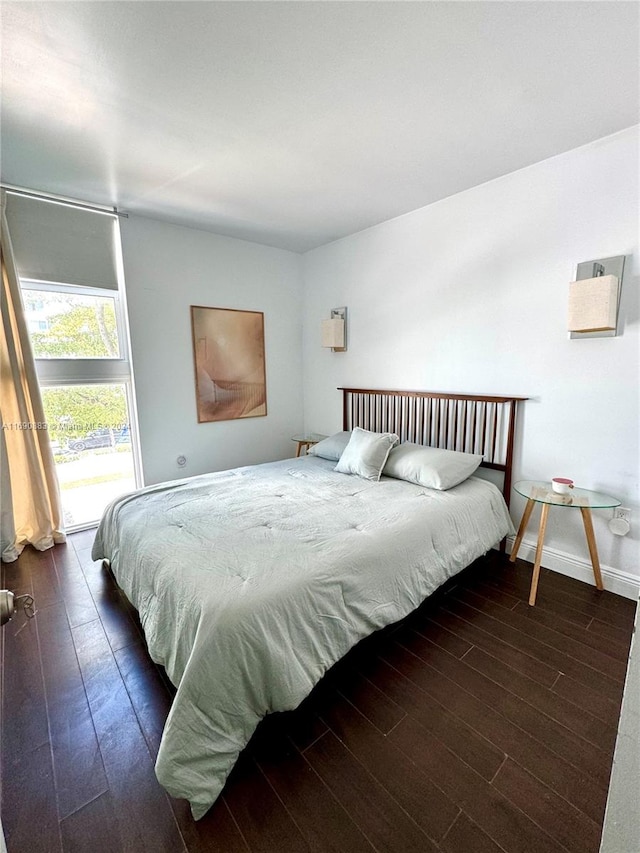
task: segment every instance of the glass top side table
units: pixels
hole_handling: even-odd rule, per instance
[[[297,447],[296,458],[302,455],[307,453],[309,448],[327,437],[326,435],[314,433],[310,433],[308,434],[301,434],[293,436],[291,440],[297,442]]]
[[[604,589],[603,585],[591,513],[592,508],[610,508],[618,506],[621,502],[616,498],[602,493],[579,488],[572,488],[569,494],[560,494],[553,491],[550,482],[542,481],[518,481],[513,488],[527,500],[510,558],[511,563],[515,561],[528,523],[536,503],[542,506],[533,574],[529,599],[529,605],[535,605],[545,533],[550,507],[576,508],[580,510],[582,517],[596,585],[599,590]]]

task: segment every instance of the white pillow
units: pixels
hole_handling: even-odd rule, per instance
[[[347,445],[351,436],[351,431],[345,431],[334,434],[312,446],[308,450],[308,455],[312,455],[333,461],[338,461]]]
[[[398,436],[390,433],[376,433],[356,427],[352,432],[349,441],[334,470],[341,473],[352,474],[371,480],[378,481],[390,451],[399,441]]]
[[[467,479],[479,466],[483,459],[482,455],[472,454],[429,447],[408,443],[404,443],[391,450],[383,471],[383,475],[439,490],[447,490]]]

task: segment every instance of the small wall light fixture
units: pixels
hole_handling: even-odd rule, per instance
[[[618,314],[621,285],[625,256],[619,256],[579,264],[577,268],[576,280],[569,284],[569,317],[568,326],[571,338],[598,337],[607,337],[616,336],[618,332]]]
[[[346,306],[331,310],[331,318],[327,320],[323,320],[321,324],[321,346],[327,348],[331,348],[333,352],[343,352],[347,351],[346,330],[347,310]]]

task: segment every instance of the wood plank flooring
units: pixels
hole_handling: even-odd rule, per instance
[[[2,817],[9,853],[112,853],[154,851],[205,853],[347,853],[594,853],[598,850],[634,614],[634,603],[543,569],[536,608],[526,605],[532,565],[518,560],[514,567],[496,551],[476,562],[404,621],[364,641],[332,669],[298,710],[265,719],[232,773],[221,797],[201,822],[192,821],[187,803],[170,798],[154,779],[154,761],[174,691],[163,671],[148,658],[136,613],[103,566],[90,560],[92,531],[71,535],[68,544],[40,554],[28,548],[16,563],[4,566],[2,587],[35,595],[38,614],[27,624],[21,614],[5,627],[2,678]]]

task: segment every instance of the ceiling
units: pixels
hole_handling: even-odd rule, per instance
[[[428,2],[321,2],[3,2],[1,9],[2,62],[2,180],[8,183],[120,207],[127,211],[302,252],[638,123],[639,4],[632,2]]]

